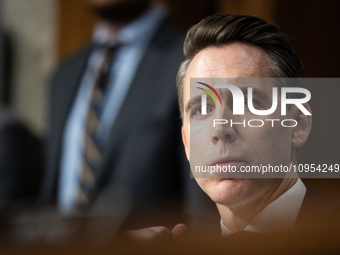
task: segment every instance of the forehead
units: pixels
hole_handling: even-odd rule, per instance
[[[191,62],[188,69],[188,74],[195,75],[199,78],[250,78],[255,77],[260,78],[269,77],[268,68],[269,67],[266,53],[261,49],[257,47],[241,43],[235,43],[220,47],[213,47],[204,49],[195,56]]]
[[[232,44],[220,47],[213,47],[204,49],[194,57],[189,66],[186,74],[184,86],[184,99],[188,94],[188,90],[190,90],[190,78],[270,78],[269,69],[269,62],[266,53],[260,48],[242,43],[234,43]]]

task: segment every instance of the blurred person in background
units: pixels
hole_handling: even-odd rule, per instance
[[[8,216],[8,212],[15,207],[21,208],[30,205],[34,202],[38,195],[43,167],[43,159],[42,142],[25,124],[25,123],[10,110],[11,96],[11,85],[13,65],[12,66],[13,54],[12,43],[11,38],[8,33],[3,31],[3,27],[0,25],[0,119],[0,216]]]
[[[42,171],[42,154],[41,141],[29,131],[27,127],[8,110],[4,107],[0,107],[0,213],[4,213],[8,209],[14,206],[22,206],[32,202],[38,194]]]
[[[138,217],[143,226],[150,223],[155,224],[157,214],[155,208],[166,204],[172,208],[182,205],[183,197],[183,178],[189,170],[181,144],[180,129],[181,125],[177,103],[175,80],[178,67],[183,59],[182,47],[185,34],[172,22],[162,1],[158,0],[87,0],[88,5],[100,19],[94,30],[92,43],[62,64],[54,75],[51,88],[49,133],[47,151],[47,166],[42,191],[43,201],[56,203],[61,212],[67,216],[91,205],[106,187],[117,185],[125,187],[131,195],[133,201],[131,219]]]

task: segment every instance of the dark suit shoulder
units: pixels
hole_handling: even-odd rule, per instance
[[[159,48],[163,49],[166,47],[175,49],[181,53],[183,52],[183,43],[186,35],[185,31],[180,29],[172,19],[168,17],[166,17],[160,25],[151,42],[149,47],[155,48],[155,49]]]
[[[0,108],[0,211],[8,206],[17,200],[32,198],[37,195],[37,188],[40,184],[40,179],[42,171],[42,145],[40,139],[29,130],[24,123],[23,123],[10,112],[4,109]]]
[[[307,187],[307,191],[305,197],[301,206],[299,214],[297,220],[297,225],[299,226],[303,225],[318,224],[328,224],[335,221],[335,220],[339,221],[340,219],[339,214],[340,216],[340,200],[338,199],[331,198],[316,191],[312,189]]]
[[[92,50],[92,45],[87,46],[62,62],[52,76],[51,82],[50,93],[50,98],[52,107],[56,106],[60,112],[60,104],[61,103],[67,106],[66,113],[71,105],[71,103],[80,84],[80,81],[86,68],[88,60]],[[55,115],[52,113],[53,117]]]
[[[52,77],[53,84],[54,83],[59,81],[59,79],[64,79],[66,75],[67,76],[74,75],[77,71],[79,72],[85,70],[86,66],[87,60],[92,50],[93,46],[91,45],[87,45],[87,46],[80,50],[75,53],[69,57],[62,61],[58,68]]]

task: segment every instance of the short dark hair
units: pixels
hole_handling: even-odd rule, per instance
[[[192,59],[201,51],[209,47],[217,47],[226,45],[235,42],[240,42],[259,47],[266,53],[270,64],[269,71],[273,78],[300,78],[304,77],[304,67],[299,58],[292,48],[286,36],[279,30],[278,26],[267,22],[260,18],[252,16],[228,14],[214,14],[204,19],[195,25],[191,27],[187,34],[184,44],[184,53],[187,59],[183,61],[177,75],[177,86],[179,105],[182,118],[183,116],[183,85],[185,76],[189,65]]]

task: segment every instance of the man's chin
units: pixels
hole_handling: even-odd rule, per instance
[[[221,203],[223,201],[228,200],[229,195],[237,191],[237,190],[241,184],[245,179],[223,178],[198,178],[196,179],[199,185],[204,191],[213,201],[217,203]]]

